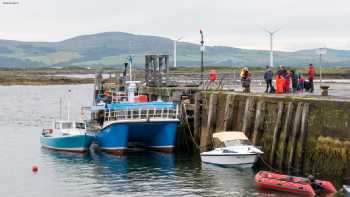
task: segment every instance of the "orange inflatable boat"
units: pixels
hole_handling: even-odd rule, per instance
[[[257,186],[263,189],[269,189],[287,192],[308,196],[315,196],[316,192],[311,183],[309,179],[301,177],[298,177],[280,174],[272,172],[264,171],[259,171],[255,177],[255,181]],[[314,183],[318,185],[323,192],[328,193],[332,193],[336,192],[336,190],[332,183],[328,181],[315,180]]]

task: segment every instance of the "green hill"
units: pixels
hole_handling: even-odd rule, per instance
[[[85,35],[72,38],[58,42],[25,42],[6,40],[0,40],[0,67],[32,67],[55,66],[110,66],[119,65],[123,63],[129,54],[134,54],[136,64],[140,66],[144,64],[144,55],[149,54],[173,54],[173,41],[167,38],[152,36],[137,35],[119,32],[107,32],[91,35]],[[238,66],[242,65],[253,66],[260,66],[267,65],[269,61],[269,52],[262,50],[251,50],[220,46],[207,46],[205,52],[205,65],[216,66]],[[275,64],[284,64],[288,66],[303,66],[311,62],[316,64],[318,61],[318,57],[314,49],[291,52],[285,52],[279,51],[275,52]],[[178,66],[195,66],[200,65],[200,58],[199,45],[191,43],[179,42],[177,46],[178,58]],[[325,65],[332,66],[350,66],[350,50],[341,50],[329,49],[327,54],[324,59]]]

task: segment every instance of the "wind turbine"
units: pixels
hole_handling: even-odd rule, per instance
[[[279,31],[280,31],[281,28],[279,28],[274,31],[267,30],[267,29],[262,27],[263,30],[269,34],[270,38],[270,66],[271,68],[274,67],[274,63],[273,50],[273,36]]]
[[[177,64],[177,42],[181,40],[182,38],[183,40],[183,36],[180,37],[174,40],[174,67],[178,66],[177,65],[176,62]]]

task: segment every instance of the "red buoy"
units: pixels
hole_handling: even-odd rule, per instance
[[[32,168],[32,170],[34,173],[38,171],[38,167],[35,165],[33,165]]]

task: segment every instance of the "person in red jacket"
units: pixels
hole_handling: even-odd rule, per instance
[[[310,87],[310,91],[312,94],[314,90],[314,86],[313,82],[315,74],[315,70],[313,64],[309,64],[308,78],[309,80]]]
[[[291,71],[287,71],[287,75],[286,73],[285,77],[284,92],[286,93],[290,93],[290,83],[292,74]]]
[[[210,89],[215,87],[215,85],[217,78],[217,74],[216,70],[210,70],[209,77],[209,82],[206,88],[206,89]]]

